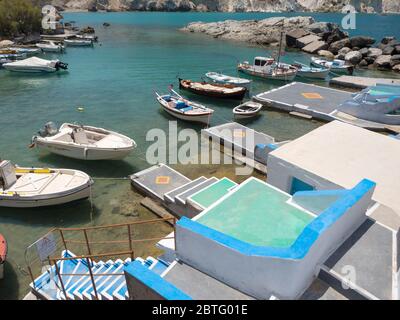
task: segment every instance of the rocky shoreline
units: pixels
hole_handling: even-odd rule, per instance
[[[386,37],[377,43],[376,39],[366,36],[349,37],[348,33],[343,31],[337,24],[325,22],[317,22],[311,17],[275,17],[261,20],[246,20],[242,21],[230,20],[209,23],[193,22],[180,30],[184,32],[202,33],[215,38],[238,41],[242,41],[258,45],[269,46],[278,46],[282,31],[285,33],[286,46],[300,50],[310,54],[316,54],[331,59],[338,59],[345,60],[357,67],[384,70],[392,70],[400,73],[400,41],[390,36]]]
[[[112,11],[183,11],[214,12],[286,12],[290,11],[295,12],[341,12],[344,6],[352,4],[358,12],[369,13],[400,13],[400,2],[397,0],[333,0],[276,0],[272,1],[258,0],[52,0],[51,3],[61,8],[72,10],[84,10],[95,11],[99,10]],[[50,1],[46,0],[46,4]]]

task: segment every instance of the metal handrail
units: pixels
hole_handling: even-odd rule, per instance
[[[123,273],[107,274],[93,274],[92,270],[93,264],[92,259],[97,258],[124,255],[130,255],[132,260],[134,260],[134,256],[133,243],[159,240],[166,239],[174,239],[176,240],[174,236],[166,237],[161,237],[141,239],[132,239],[131,227],[135,225],[140,225],[172,221],[173,221],[174,228],[177,220],[174,216],[169,218],[162,218],[139,221],[135,221],[124,223],[99,226],[68,228],[52,228],[48,233],[47,231],[46,236],[54,232],[59,232],[60,237],[56,242],[57,245],[63,244],[65,250],[69,250],[67,244],[86,244],[87,254],[73,257],[48,257],[49,264],[54,266],[57,275],[61,285],[61,289],[63,292],[66,299],[68,299],[62,278],[61,276],[90,276],[95,296],[98,299],[96,284],[94,277],[99,276],[120,276],[125,274]],[[128,240],[91,241],[89,239],[89,231],[110,229],[127,227],[127,232]],[[78,259],[86,259],[89,272],[84,274],[74,274],[60,273],[58,262],[61,261],[75,260]],[[106,244],[120,244],[128,244],[130,250],[122,251],[93,254],[91,249],[91,245]],[[28,251],[35,243],[26,248],[25,253],[25,259],[32,282],[35,284],[35,279],[29,262],[36,262],[41,261],[37,258],[29,261],[27,257]],[[68,239],[64,236],[66,232],[82,232],[84,236],[85,241]]]

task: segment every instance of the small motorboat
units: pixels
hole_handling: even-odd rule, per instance
[[[298,69],[288,64],[276,62],[274,58],[262,57],[255,57],[253,65],[246,61],[237,65],[238,71],[254,76],[266,79],[284,81],[293,81],[297,74]]]
[[[331,72],[338,73],[344,73],[353,74],[354,70],[354,66],[347,63],[346,61],[337,59],[330,61],[326,59],[318,57],[311,57],[311,65],[314,66],[321,68],[328,68]]]
[[[0,235],[0,280],[4,278],[4,266],[6,261],[8,248],[7,245],[7,243],[5,238],[1,233]]]
[[[313,79],[326,79],[326,78],[330,71],[329,68],[313,67],[308,66],[298,62],[292,65],[298,69],[297,76]]]
[[[222,84],[203,82],[196,82],[188,80],[179,79],[179,85],[180,89],[186,90],[191,92],[197,94],[210,97],[217,98],[235,99],[242,100],[248,90],[244,87],[227,84]]]
[[[250,90],[252,80],[235,77],[230,76],[215,72],[209,72],[204,75],[209,79],[209,80],[215,83],[223,84],[227,84],[237,86],[244,87],[248,90]]]
[[[48,40],[44,40],[36,44],[37,47],[44,52],[62,52],[66,49],[65,48],[61,43],[55,43],[54,41]]]
[[[169,114],[179,119],[187,121],[198,122],[208,124],[214,111],[214,110],[193,102],[187,100],[173,90],[171,89],[172,94],[162,95],[162,96],[156,93],[157,99],[165,111]]]
[[[122,159],[129,155],[137,146],[135,141],[124,135],[108,130],[101,128],[89,126],[83,126],[66,123],[62,124],[58,130],[53,122],[48,122],[43,129],[39,131],[39,135],[33,136],[31,147],[35,147],[60,155],[71,158],[85,160],[117,160]]]
[[[72,38],[66,39],[64,40],[64,44],[67,46],[93,46],[93,41],[88,39],[81,39],[74,37],[76,38]]]
[[[87,34],[79,35],[79,34],[75,36],[77,39],[81,39],[94,42],[98,42],[98,37],[94,35],[85,35]]]
[[[26,168],[22,167],[15,167],[9,160],[3,160],[0,164],[0,207],[8,207],[27,208],[57,205],[63,204],[83,199],[89,198],[91,187],[94,181],[85,173],[80,171],[69,169]]]
[[[245,119],[252,118],[258,116],[263,106],[259,103],[251,101],[248,101],[244,103],[237,106],[233,109],[234,118],[237,119]]]
[[[16,72],[31,73],[51,73],[56,72],[62,69],[64,70],[68,69],[68,64],[62,62],[58,60],[47,60],[35,57],[31,57],[26,59],[14,62],[2,64],[4,68],[10,71]]]
[[[42,51],[41,50],[40,48],[36,48],[18,47],[13,47],[8,49],[13,50],[14,50],[18,53],[16,54],[22,54],[28,56],[33,56],[38,54]]]

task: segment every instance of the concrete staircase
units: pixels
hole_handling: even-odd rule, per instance
[[[33,293],[40,298],[48,300],[96,300],[96,295],[90,275],[87,259],[78,259],[63,260],[56,262],[61,275],[62,285],[58,274],[57,276],[55,265],[53,266],[39,276],[30,286]],[[94,281],[97,293],[98,300],[125,300],[129,298],[124,274],[124,269],[131,261],[130,257],[124,260],[121,259],[95,262],[90,260],[91,269],[94,277]],[[146,259],[138,258],[134,259],[160,275],[168,266],[168,264],[152,257],[147,257]],[[73,258],[76,256],[71,252],[66,250],[62,252],[62,258]],[[62,284],[63,284],[66,294],[65,296]]]

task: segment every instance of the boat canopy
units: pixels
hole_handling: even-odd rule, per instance
[[[57,64],[60,61],[56,60],[47,60],[36,57],[33,57],[10,63],[9,64],[10,66],[31,67],[46,67],[55,68]]]

